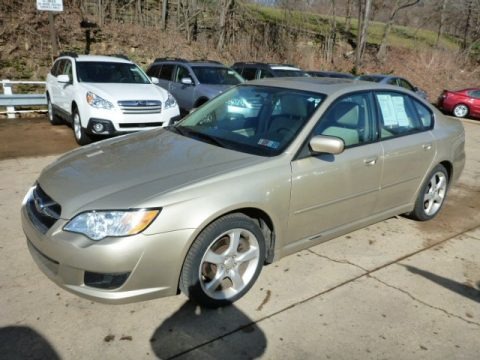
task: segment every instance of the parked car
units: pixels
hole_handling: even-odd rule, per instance
[[[231,66],[246,80],[252,80],[265,78],[280,77],[308,77],[309,75],[304,71],[292,65],[286,64],[272,64],[256,62],[236,62]]]
[[[310,76],[317,77],[322,77],[341,78],[346,78],[351,79],[355,78],[355,76],[349,73],[338,72],[328,71],[307,71],[307,72]]]
[[[66,122],[72,124],[75,138],[78,144],[83,145],[90,143],[93,135],[110,135],[123,134],[134,131],[151,129],[160,126],[166,126],[173,122],[179,115],[178,106],[173,96],[166,91],[155,86],[152,82],[137,65],[125,58],[121,57],[86,55],[78,55],[74,53],[69,53],[57,58],[51,70],[47,76],[46,87],[46,94],[48,106],[48,117],[51,124],[56,125]]]
[[[444,203],[449,189],[459,177],[465,163],[463,126],[458,120],[447,118],[429,104],[399,87],[340,79],[287,78],[259,80],[239,85],[213,99],[175,125],[104,141],[96,146],[71,151],[46,168],[24,198],[21,213],[23,227],[31,254],[42,271],[57,284],[69,291],[94,300],[111,303],[123,303],[173,295],[181,291],[202,305],[212,307],[227,305],[241,298],[254,284],[263,266],[285,256],[398,214],[407,214],[417,220],[430,220],[438,214]],[[249,109],[244,117],[239,108]]]
[[[206,60],[200,60],[188,61],[184,59],[176,58],[158,58],[147,68],[147,75],[157,77],[159,81],[158,85],[172,93],[177,100],[183,115],[195,108],[199,107],[211,99],[233,86],[244,82],[243,78],[233,70],[218,62]]]
[[[444,90],[440,96],[437,104],[440,109],[457,117],[462,118],[468,116],[475,118],[480,119],[480,88],[470,88],[454,91]]]
[[[360,80],[380,83],[383,84],[387,84],[399,86],[409,90],[415,93],[423,99],[428,100],[428,96],[425,91],[413,85],[407,80],[398,76],[388,75],[372,74],[370,75],[363,75],[356,77]]]

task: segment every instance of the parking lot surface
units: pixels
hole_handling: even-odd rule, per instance
[[[42,138],[33,129],[16,135],[27,148],[12,155],[7,145],[0,141],[0,297],[0,359],[148,359],[152,358],[215,359],[479,359],[480,352],[480,122],[464,121],[467,141],[467,163],[459,183],[450,190],[447,201],[439,216],[430,222],[420,223],[401,217],[392,218],[285,258],[265,268],[251,291],[233,306],[216,310],[203,310],[188,301],[183,295],[128,305],[106,305],[79,298],[57,287],[42,274],[29,255],[20,223],[19,209],[22,198],[41,170],[62,152],[75,147],[71,130],[65,126],[43,131],[45,147],[52,140],[65,145],[45,151],[37,142]],[[37,119],[26,128],[51,126]],[[4,140],[7,129],[0,124],[0,138]]]

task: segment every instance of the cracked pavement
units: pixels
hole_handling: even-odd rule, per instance
[[[20,224],[19,207],[23,196],[42,168],[55,159],[56,155],[0,160],[0,169],[0,358],[5,359],[97,359],[152,359],[156,358],[213,359],[479,359],[480,352],[480,122],[464,121],[467,140],[467,159],[466,168],[458,184],[450,190],[447,201],[439,216],[431,222],[420,223],[401,217],[395,217],[292,255],[264,268],[260,277],[250,292],[232,307],[214,310],[204,310],[188,302],[183,295],[128,305],[103,305],[76,297],[55,286],[38,270],[28,252]]]

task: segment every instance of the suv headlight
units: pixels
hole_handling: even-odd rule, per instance
[[[168,97],[165,103],[165,109],[171,108],[175,106],[177,104],[175,99],[171,93],[168,93]]]
[[[65,231],[73,232],[82,234],[93,240],[97,241],[107,237],[114,237],[135,235],[146,229],[154,220],[162,209],[140,209],[138,210],[114,211],[90,211],[78,214],[63,227]]]
[[[114,107],[112,103],[110,101],[106,100],[92,92],[88,91],[86,95],[86,99],[88,104],[93,107],[96,108],[100,108],[109,110],[113,108]]]

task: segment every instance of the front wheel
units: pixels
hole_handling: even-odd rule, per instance
[[[180,280],[180,288],[189,298],[206,307],[218,307],[228,305],[242,297],[252,286],[260,274],[265,257],[265,244],[262,232],[257,224],[250,218],[242,214],[230,214],[215,221],[206,227],[193,243],[186,257],[183,267]]]
[[[61,119],[56,113],[52,103],[48,95],[47,98],[47,104],[48,116],[49,122],[53,125],[57,125],[62,124],[62,120]]]
[[[78,109],[75,108],[73,111],[73,129],[76,142],[80,145],[86,145],[92,142],[92,139],[90,138],[81,124],[81,118]]]
[[[429,220],[436,216],[440,210],[446,198],[448,187],[448,173],[443,165],[439,164],[432,171],[423,185],[417,198],[414,210],[407,215],[415,220],[424,221]]]
[[[459,118],[463,118],[467,116],[469,112],[469,108],[465,105],[463,104],[459,104],[454,107],[453,112],[454,116]]]

